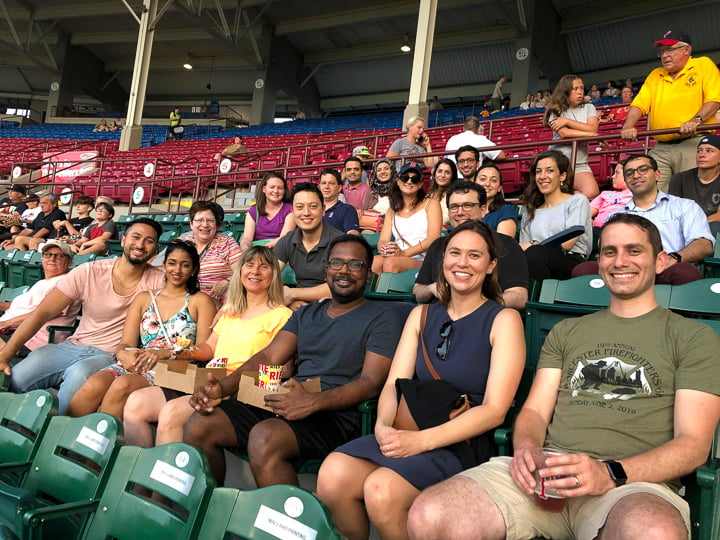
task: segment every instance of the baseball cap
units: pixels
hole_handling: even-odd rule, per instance
[[[42,254],[51,247],[57,247],[68,257],[72,260],[74,255],[73,251],[68,243],[60,240],[50,239],[41,245],[40,250]]]
[[[374,156],[369,150],[367,146],[358,146],[354,148],[352,152],[352,156],[356,156],[368,158],[373,158]]]
[[[8,189],[9,191],[13,191],[18,192],[24,195],[28,192],[25,186],[20,184],[12,184]]]
[[[720,136],[713,134],[708,134],[701,138],[698,144],[698,146],[703,144],[707,144],[715,147],[720,150]]]
[[[401,176],[405,174],[410,171],[416,172],[422,179],[423,172],[421,167],[415,163],[411,162],[403,165],[400,171],[399,175]]]
[[[691,45],[691,39],[689,35],[682,30],[669,30],[663,34],[662,38],[654,43],[654,47],[667,46],[673,45],[679,42],[682,42]]]

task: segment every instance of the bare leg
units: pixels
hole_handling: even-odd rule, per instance
[[[383,265],[382,272],[388,272],[397,273],[414,269],[419,269],[423,263],[411,257],[399,256],[393,256],[391,257],[386,257]]]
[[[364,497],[367,510],[371,520],[378,530],[382,538],[407,539],[408,535],[407,522],[408,512],[413,502],[417,497],[420,491],[393,470],[382,467],[377,469],[369,475],[364,484]]]
[[[424,540],[443,540],[449,538],[456,540],[504,540],[506,535],[506,529],[502,513],[483,488],[470,478],[460,476],[456,476],[421,492],[411,507],[408,516],[408,534],[411,539]],[[484,528],[479,531],[479,524]]]
[[[66,415],[73,417],[80,417],[97,411],[102,401],[105,394],[116,378],[113,372],[109,371],[99,371],[89,377],[86,381],[75,394],[68,405]]]
[[[628,540],[640,538],[644,540],[687,540],[688,532],[685,524],[680,514],[675,507],[658,496],[647,493],[636,493],[624,497],[614,505],[608,516],[605,524],[597,536],[597,540]]]
[[[123,408],[130,394],[135,391],[149,386],[149,382],[140,374],[133,373],[120,376],[115,379],[105,394],[100,407],[100,412],[108,413],[122,420]]]
[[[194,411],[185,427],[183,434],[183,441],[199,448],[206,456],[210,463],[211,469],[219,485],[224,485],[226,466],[224,455],[224,448],[237,446],[237,438],[231,421],[222,409],[216,408],[212,414],[206,415],[201,415]]]
[[[382,273],[384,264],[386,257],[379,255],[375,255],[373,261],[372,265],[372,269],[373,273],[378,274],[378,275]]]
[[[252,471],[258,487],[280,484],[299,485],[298,478],[291,460],[298,456],[299,451],[295,435],[291,428],[282,420],[272,418],[256,424],[250,432],[248,439],[248,454]]]
[[[341,534],[351,540],[360,539],[367,539],[369,535],[369,519],[365,508],[363,487],[368,476],[379,467],[375,463],[337,452],[333,452],[324,460],[318,475],[317,488],[317,495],[330,510]]]
[[[147,448],[154,446],[153,433],[151,423],[157,422],[161,410],[166,403],[164,393],[160,387],[155,386],[144,388],[130,394],[126,402],[123,412],[123,422],[126,442],[130,445],[139,446]]]
[[[195,410],[189,405],[190,396],[185,396],[168,401],[160,412],[156,437],[156,446],[173,442],[182,442],[183,438],[183,430],[185,425]]]
[[[599,188],[596,180],[592,172],[584,171],[586,172],[576,172],[574,179],[574,187],[575,191],[584,195],[589,199],[595,198],[599,193]]]

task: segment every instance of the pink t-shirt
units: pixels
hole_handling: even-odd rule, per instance
[[[14,298],[6,312],[0,317],[0,321],[8,320],[18,316],[33,312],[48,294],[65,275],[65,274],[48,279],[44,279],[37,282],[26,292]],[[46,327],[51,325],[62,326],[72,326],[80,309],[80,302],[73,302],[56,317],[47,322],[36,334],[24,344],[30,351],[48,344],[49,334]],[[58,333],[55,342],[60,343],[66,339],[67,333]]]
[[[620,191],[603,191],[594,199],[590,203],[591,208],[597,209],[598,213],[593,220],[593,226],[598,228],[602,227],[610,216],[622,210],[629,202],[633,197],[631,192],[628,189]]]
[[[371,190],[369,185],[360,183],[356,187],[352,187],[349,185],[343,186],[343,193],[346,199],[346,203],[349,204],[359,210],[367,209],[370,205],[370,196]]]
[[[67,340],[77,345],[95,347],[109,353],[115,353],[122,337],[123,328],[128,309],[139,293],[148,290],[160,290],[164,285],[164,271],[159,268],[147,266],[143,276],[135,289],[130,295],[122,296],[116,293],[112,285],[112,268],[118,259],[105,259],[79,265],[56,285],[58,290],[70,298],[81,302],[83,311],[78,330]]]

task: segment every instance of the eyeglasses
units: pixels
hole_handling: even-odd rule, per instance
[[[200,218],[195,218],[191,221],[196,224],[205,224],[212,225],[216,224],[216,220],[214,219]]]
[[[440,329],[440,336],[442,340],[437,346],[435,351],[437,356],[440,360],[444,361],[446,360],[451,342],[450,337],[452,333],[453,329],[453,320],[444,322]]]
[[[103,207],[96,207],[94,210],[96,211],[94,212],[103,211],[107,212],[108,210],[107,208]]]
[[[60,259],[67,256],[63,253],[55,253],[46,252],[42,253],[42,258],[48,260],[54,259],[55,260]]]
[[[472,211],[475,207],[479,207],[481,203],[465,202],[467,203],[455,204],[449,204],[448,209],[449,213],[457,213],[461,207],[464,211],[468,212]]]
[[[461,159],[457,160],[457,164],[460,165],[471,164],[476,162],[478,161],[474,158],[468,158],[466,159]]]
[[[671,54],[678,50],[683,48],[687,46],[688,45],[678,45],[678,46],[661,49],[657,51],[657,57],[659,58],[663,56],[665,54]]]
[[[335,271],[339,271],[347,264],[348,269],[352,271],[359,271],[366,266],[365,262],[357,259],[345,260],[337,258],[333,258],[328,260],[327,267]]]
[[[414,175],[409,175],[405,174],[400,176],[400,180],[404,183],[411,182],[415,184],[419,184],[422,180],[420,176]]]
[[[628,178],[633,177],[637,173],[643,175],[647,173],[652,167],[649,165],[642,165],[634,169],[624,169],[624,176]]]

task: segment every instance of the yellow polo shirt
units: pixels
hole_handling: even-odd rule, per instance
[[[640,109],[644,115],[648,115],[648,130],[678,128],[683,122],[691,120],[706,102],[720,102],[720,73],[714,63],[707,57],[690,57],[683,68],[673,80],[665,68],[657,68],[648,75],[632,105]],[[684,138],[676,134],[667,134],[654,137],[659,141],[668,141]],[[708,118],[705,123],[715,123],[714,118]]]

